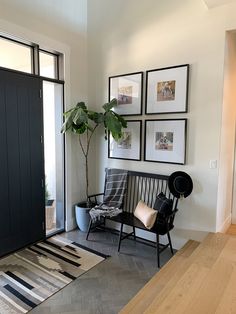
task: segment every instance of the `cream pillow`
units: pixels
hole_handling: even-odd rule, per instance
[[[155,210],[149,207],[141,200],[140,200],[136,207],[135,211],[134,212],[134,216],[140,220],[144,225],[147,229],[151,229],[153,226],[155,222],[157,214],[157,210]]]

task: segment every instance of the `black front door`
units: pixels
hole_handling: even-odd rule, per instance
[[[44,189],[43,185],[44,181],[43,146],[42,141],[43,127],[42,100],[40,93],[42,83],[39,78],[5,70],[0,70],[0,256],[4,255],[45,237],[44,224],[45,218],[44,195]]]

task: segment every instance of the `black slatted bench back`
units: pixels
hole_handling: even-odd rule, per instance
[[[148,206],[153,208],[155,201],[157,195],[161,193],[161,192],[165,194],[167,198],[173,199],[173,210],[177,208],[178,199],[173,196],[170,192],[168,186],[168,176],[164,175],[132,171],[128,171],[127,189],[124,201],[123,211],[133,213],[139,201],[141,200],[147,204]]]

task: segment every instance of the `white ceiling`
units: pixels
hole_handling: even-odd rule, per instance
[[[231,3],[236,3],[236,0],[204,0],[204,1],[209,9],[219,6]]]
[[[46,25],[51,25],[52,28],[55,28],[55,32],[59,32],[62,30],[68,30],[74,33],[81,32],[82,30],[86,31],[87,23],[87,17],[85,13],[87,8],[87,0],[9,0],[0,0],[0,18],[11,21],[11,19],[15,20],[16,24],[19,23],[21,26],[22,19],[26,19],[24,26],[32,24],[35,26],[41,23],[42,25],[42,29],[46,29]]]

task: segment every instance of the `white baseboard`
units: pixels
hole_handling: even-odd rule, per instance
[[[218,229],[217,232],[225,233],[227,231],[231,224],[231,214],[230,217],[229,215]]]
[[[68,232],[75,229],[77,226],[75,219],[69,219],[71,220],[66,220],[65,227],[66,232]]]

